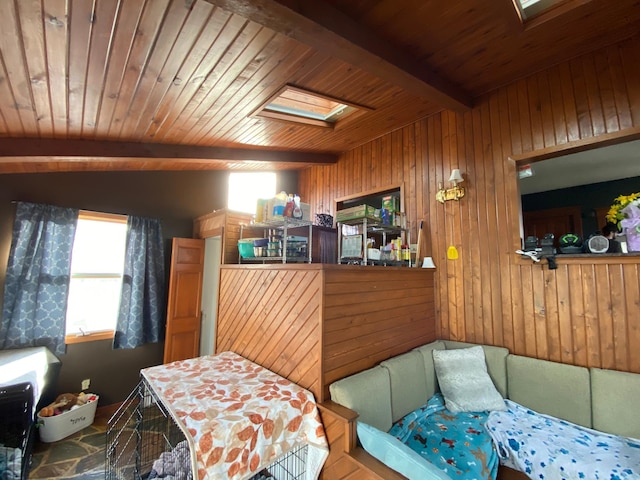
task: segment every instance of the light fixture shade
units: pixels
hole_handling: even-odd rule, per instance
[[[435,263],[434,265],[433,258],[431,257],[424,257],[423,260],[422,268],[436,268]]]
[[[462,182],[463,182],[463,178],[459,169],[458,170],[457,168],[452,170],[449,180],[449,182],[452,182],[456,184]]]

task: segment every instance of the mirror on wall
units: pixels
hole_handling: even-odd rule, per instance
[[[531,235],[541,238],[547,233],[554,233],[556,248],[559,237],[565,233],[576,233],[584,239],[599,231],[606,224],[605,215],[616,196],[640,191],[640,139],[552,158],[524,165],[518,164],[524,238]]]

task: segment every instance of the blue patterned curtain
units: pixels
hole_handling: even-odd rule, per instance
[[[65,319],[70,277],[71,257],[79,210],[38,204],[19,202],[17,206],[12,241],[6,274],[2,320],[0,327],[0,344],[3,349],[9,349],[33,346],[46,346],[54,353],[62,355],[65,351]]]
[[[125,262],[120,308],[114,340],[114,348],[133,348],[148,343],[156,343],[164,339],[165,303],[165,291],[164,252],[162,230],[159,220],[129,216]]]

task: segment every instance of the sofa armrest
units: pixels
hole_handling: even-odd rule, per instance
[[[330,423],[336,422],[343,425],[343,441],[335,445],[329,437],[330,448],[342,447],[343,451],[342,454],[364,471],[374,478],[382,480],[406,480],[406,477],[391,469],[368,453],[361,447],[357,445],[357,440],[356,423],[358,416],[357,412],[332,401],[330,400],[318,404],[321,416],[326,417],[331,417]]]
[[[358,417],[358,413],[333,401],[329,400],[318,404],[318,406],[322,415],[328,414],[332,416],[337,420],[344,425],[344,452],[349,453],[356,448],[357,444],[356,421]]]

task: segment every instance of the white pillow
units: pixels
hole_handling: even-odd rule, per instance
[[[496,410],[506,410],[504,399],[495,387],[487,371],[484,351],[480,345],[470,348],[446,350],[433,350],[432,354],[438,382],[448,410],[452,412],[474,412]]]
[[[365,423],[357,421],[357,434],[361,444],[365,450],[390,468],[402,474],[410,480],[451,480],[451,477],[431,463],[409,447],[393,436]]]

